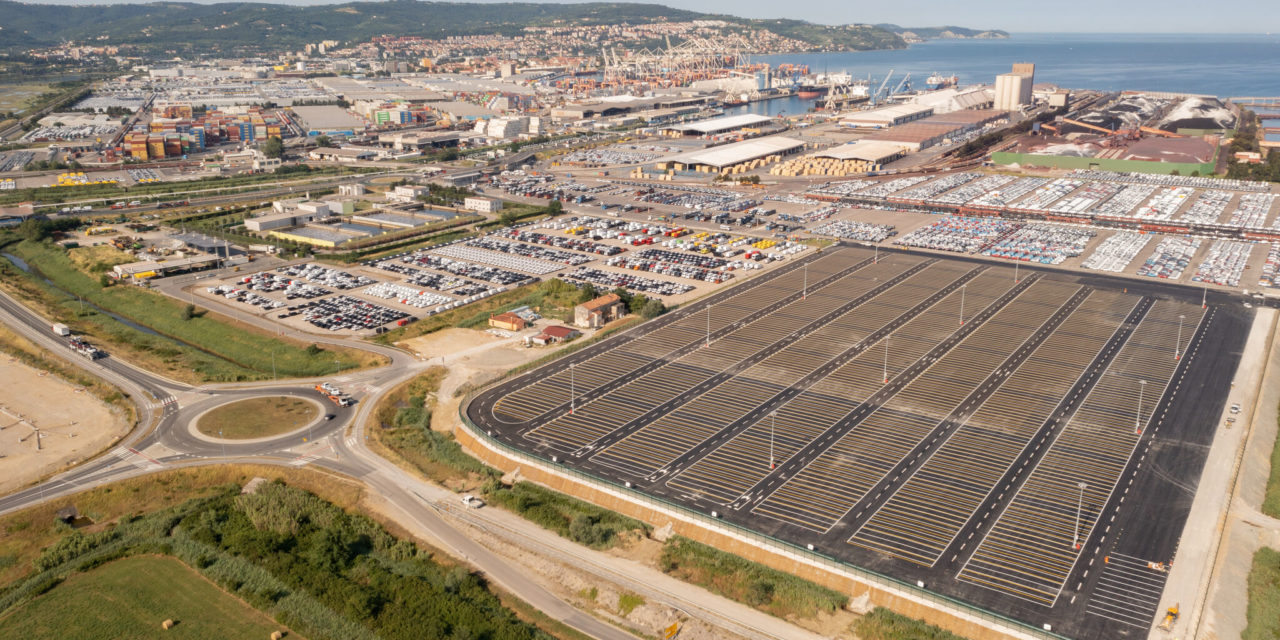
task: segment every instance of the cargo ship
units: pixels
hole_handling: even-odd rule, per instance
[[[954,75],[948,76],[943,76],[935,72],[926,80],[926,89],[932,91],[946,88],[958,85],[958,77]]]
[[[829,90],[828,86],[813,84],[804,84],[797,87],[795,95],[802,99],[815,99],[825,96]]]

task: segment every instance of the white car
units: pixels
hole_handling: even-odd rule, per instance
[[[463,496],[461,500],[464,505],[471,508],[476,509],[483,507],[485,503],[483,500],[472,495],[468,494]]]

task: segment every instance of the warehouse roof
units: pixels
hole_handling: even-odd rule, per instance
[[[771,122],[772,118],[761,115],[748,113],[714,118],[671,126],[669,129],[685,132],[694,132],[702,134],[716,133]]]
[[[680,154],[666,158],[662,162],[674,162],[690,165],[706,165],[718,168],[727,167],[770,155],[789,152],[804,146],[803,141],[781,136],[769,136]]]
[[[364,121],[350,114],[340,107],[332,105],[324,105],[322,106],[296,106],[291,108],[304,122],[311,129],[363,129],[365,125]]]
[[[875,133],[867,137],[868,140],[915,143],[920,143],[944,137],[964,127],[951,124],[932,124],[908,123],[888,130]]]
[[[832,158],[839,160],[861,160],[879,163],[884,160],[904,153],[904,148],[899,144],[889,141],[864,140],[835,147],[813,154],[819,157]]]
[[[879,123],[889,124],[900,118],[918,115],[925,112],[932,113],[933,107],[911,104],[898,104],[861,112],[852,113],[842,117],[842,122]]]

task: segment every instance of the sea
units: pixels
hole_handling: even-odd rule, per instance
[[[1280,96],[1280,76],[1273,67],[1280,58],[1280,34],[1078,34],[1026,33],[993,40],[932,40],[899,50],[752,56],[750,62],[808,64],[811,73],[846,72],[859,79],[870,79],[876,87],[892,70],[891,89],[909,72],[912,86],[921,90],[930,75],[958,76],[961,85],[992,83],[997,74],[1009,72],[1013,62],[1035,62],[1035,81],[1065,87],[1108,91],[1129,90],[1164,91],[1213,95],[1221,97]],[[814,101],[791,98],[754,103],[731,109],[728,113],[794,114],[807,112]]]

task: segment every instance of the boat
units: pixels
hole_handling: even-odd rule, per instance
[[[958,84],[958,77],[954,75],[948,76],[942,76],[935,71],[926,81],[926,89],[932,91],[946,88],[954,86]]]
[[[830,87],[813,84],[805,84],[797,87],[796,96],[802,99],[814,99],[823,97],[828,91]]]

